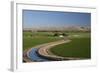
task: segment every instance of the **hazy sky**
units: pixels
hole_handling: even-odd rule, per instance
[[[39,28],[46,27],[57,27],[61,26],[59,27],[64,26],[62,27],[67,26],[79,26],[77,25],[84,26],[90,26],[91,24],[91,14],[89,13],[81,13],[77,12],[79,13],[73,12],[63,12],[49,11],[44,11],[30,10],[23,10],[23,25],[25,28],[30,27],[41,27]]]

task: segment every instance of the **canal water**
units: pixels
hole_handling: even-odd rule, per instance
[[[33,48],[32,48],[28,55],[28,59],[29,58],[33,61],[40,61],[38,62],[45,61],[51,61],[38,55],[37,50],[39,49]]]

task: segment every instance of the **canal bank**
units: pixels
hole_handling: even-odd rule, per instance
[[[67,58],[55,55],[50,52],[49,49],[53,47],[54,46],[65,43],[68,43],[72,40],[60,40],[58,41],[52,42],[40,45],[36,46],[37,47],[31,48],[31,49],[27,51],[27,57],[31,60],[36,62],[40,61],[38,62],[45,61],[57,61],[66,60],[70,60],[73,58]]]

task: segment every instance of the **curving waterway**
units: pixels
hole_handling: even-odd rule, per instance
[[[29,58],[33,61],[51,61],[38,55],[37,51],[39,50],[35,48],[32,48],[31,51],[29,51],[27,55],[28,57]]]
[[[40,49],[40,47],[42,45],[38,45],[40,46],[36,48],[32,48],[27,52],[27,56],[31,61],[35,61],[37,62],[40,61],[38,62],[43,61],[50,61],[59,60],[63,58],[58,56],[53,55],[49,55],[46,50],[47,50],[52,47],[57,45],[62,44],[68,42],[70,42],[70,40],[65,40],[67,41],[63,40],[58,41],[52,42],[48,44],[49,43],[45,44],[45,45],[44,47],[44,43]],[[39,48],[39,51],[38,49]],[[49,57],[48,58],[48,56],[49,56]]]

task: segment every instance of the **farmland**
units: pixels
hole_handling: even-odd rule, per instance
[[[58,32],[54,32],[50,31],[45,32],[41,31],[37,32],[24,31],[23,34],[23,51],[28,50],[29,50],[33,47],[34,48],[36,46],[49,43],[51,42],[55,42],[58,41],[63,40],[67,41],[68,39],[71,40],[69,43],[65,43],[54,46],[49,49],[50,52],[54,55],[64,57],[78,58],[82,59],[80,58],[85,59],[90,59],[91,57],[91,37],[90,32],[60,32],[62,31]],[[63,37],[60,36],[62,35]]]
[[[90,45],[91,47],[90,42],[90,38],[88,38],[84,37],[86,38],[73,38],[71,42],[70,43],[66,43],[59,45],[56,46],[50,49],[50,51],[54,54],[65,57],[69,57],[82,58],[90,58],[91,56],[91,51],[90,47],[91,49]]]
[[[31,32],[24,32],[23,35],[23,50],[25,50],[35,46],[38,45],[45,43],[56,41],[61,39],[63,39],[55,36],[56,37],[54,37],[52,32],[47,33],[49,32],[35,32],[34,34]]]
[[[88,38],[89,39],[90,38],[90,34],[87,32],[63,32],[65,33],[70,36],[66,36],[62,38],[58,36],[54,36],[54,32],[33,32],[35,33],[29,32],[23,32],[23,46],[24,50],[35,46],[41,44],[50,42],[60,40],[64,38],[68,37],[73,40],[77,38],[81,38],[76,40],[78,40],[82,41],[79,39],[82,39],[85,38],[83,39]]]

